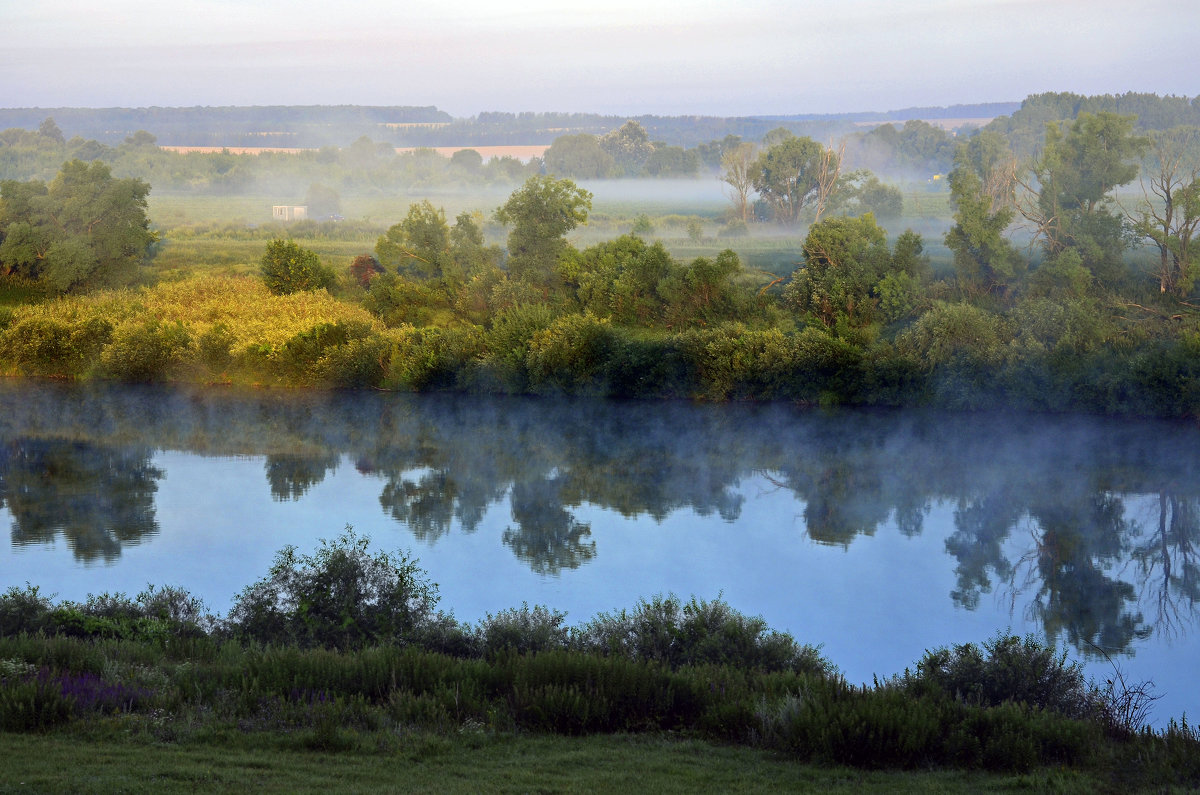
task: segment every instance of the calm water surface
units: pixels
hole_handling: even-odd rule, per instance
[[[277,549],[292,543],[305,553],[349,524],[385,549],[409,548],[440,587],[443,606],[468,622],[526,601],[565,610],[572,624],[660,593],[723,599],[822,649],[853,682],[898,673],[934,646],[986,639],[998,630],[1037,634],[1065,646],[1097,679],[1111,675],[1113,660],[1130,679],[1153,679],[1163,696],[1154,719],[1200,714],[1200,687],[1195,680],[1200,592],[1200,432],[1194,424],[1018,415],[942,415],[920,412],[812,412],[785,406],[730,406],[378,394],[197,391],[0,381],[0,519],[10,527],[10,541],[0,558],[0,587],[30,582],[69,600],[104,591],[139,592],[147,583],[181,585],[223,613],[241,588],[264,576]]]

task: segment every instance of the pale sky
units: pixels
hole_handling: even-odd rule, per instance
[[[608,0],[590,4],[544,0],[465,0],[442,5],[386,0],[0,0],[0,107],[258,105],[295,104],[434,105],[460,118],[491,110],[726,115],[826,113],[1015,100],[1047,90],[1093,94],[1138,91],[1191,96],[1200,95],[1200,4],[1194,0],[821,0],[739,0]]]

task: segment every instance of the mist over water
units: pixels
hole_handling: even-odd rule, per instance
[[[526,601],[568,611],[572,623],[662,592],[723,599],[806,642],[819,643],[853,682],[900,672],[933,646],[985,639],[998,630],[1035,634],[1064,645],[1098,678],[1111,671],[1108,655],[1133,679],[1154,679],[1162,693],[1155,720],[1195,711],[1200,695],[1192,676],[1200,595],[1200,430],[1187,424],[1024,415],[940,415],[916,411],[815,413],[780,405],[702,405],[428,395],[225,391],[47,384],[0,381],[7,412],[0,422],[0,496],[11,539],[0,559],[0,586],[31,583],[69,600],[104,591],[135,593],[149,583],[184,586],[223,613],[240,589],[265,575],[275,551],[290,543],[307,552],[349,524],[385,549],[410,548],[441,588],[442,606],[467,621]]]

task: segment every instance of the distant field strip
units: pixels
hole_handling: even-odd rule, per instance
[[[522,161],[527,161],[535,157],[541,157],[548,148],[548,144],[532,145],[461,146],[425,147],[398,147],[395,151],[399,154],[411,153],[419,148],[430,149],[445,157],[450,157],[456,152],[466,149],[473,149],[487,160],[497,157],[509,156]],[[256,155],[264,153],[282,153],[295,154],[313,149],[282,147],[232,147],[210,146],[161,146],[161,150],[183,153],[212,153],[226,151],[233,154],[245,154]]]

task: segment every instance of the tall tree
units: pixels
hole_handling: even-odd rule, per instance
[[[639,174],[655,147],[651,141],[648,133],[640,123],[630,120],[617,129],[609,132],[599,138],[598,142],[601,149],[612,157],[617,170],[627,176],[635,176]]]
[[[402,274],[430,279],[441,278],[453,269],[450,232],[443,209],[434,207],[427,199],[410,205],[406,216],[403,220],[389,228],[376,244],[376,255],[384,267],[397,269]]]
[[[825,163],[825,148],[810,138],[793,135],[763,151],[753,165],[753,187],[770,206],[776,222],[792,226],[799,221],[803,210],[817,199]]]
[[[1102,112],[1096,114],[1082,113],[1070,125],[1054,124],[1047,125],[1044,149],[1032,164],[1031,179],[1022,180],[1026,200],[1019,203],[1020,213],[1033,224],[1047,257],[1053,258],[1068,249],[1077,249],[1084,266],[1102,283],[1116,282],[1124,273],[1122,220],[1113,210],[1112,189],[1133,182],[1138,172],[1137,160],[1147,146],[1147,139],[1133,135],[1134,117]]]
[[[40,280],[54,291],[64,292],[118,282],[127,277],[134,267],[148,256],[156,236],[150,231],[146,210],[150,185],[139,179],[114,179],[108,166],[100,161],[88,163],[76,160],[65,163],[49,186],[39,181],[23,183],[8,180],[0,184],[0,266],[5,272]]]
[[[989,191],[980,170],[990,174],[989,158],[981,158],[979,149],[973,154],[966,144],[957,151],[955,168],[950,172],[949,179],[955,222],[943,239],[954,255],[954,264],[960,289],[969,296],[978,297],[985,294],[1004,295],[1014,286],[1017,278],[1025,269],[1026,262],[1004,235],[1015,218],[1015,211],[1002,192]]]
[[[1200,159],[1196,153],[1197,140],[1200,136],[1200,127],[1176,128],[1152,137],[1147,165],[1148,171],[1141,181],[1144,199],[1130,218],[1137,232],[1152,243],[1159,253],[1158,277],[1160,292],[1182,297],[1190,291],[1196,278],[1193,247],[1193,240],[1200,225]]]
[[[551,176],[540,175],[531,177],[509,197],[506,203],[496,210],[494,216],[498,222],[512,227],[508,237],[508,268],[511,276],[539,287],[547,291],[559,281],[557,270],[560,257],[568,248],[564,235],[586,221],[591,208],[592,194],[568,179],[557,179]]]
[[[734,207],[734,211],[738,218],[744,222],[750,221],[750,196],[754,188],[754,166],[757,156],[757,148],[753,143],[743,142],[727,150],[721,155],[720,162],[722,172],[720,179],[729,186],[728,193]]]
[[[796,271],[784,291],[785,301],[804,315],[830,328],[843,322],[855,328],[875,321],[881,281],[893,270],[894,262],[886,240],[886,232],[877,225],[873,216],[867,214],[857,218],[831,217],[815,224],[810,228],[803,245],[804,266]],[[916,277],[920,251],[919,237],[907,238],[900,252],[902,267],[913,269]]]

